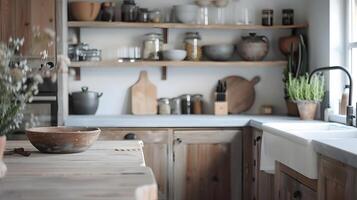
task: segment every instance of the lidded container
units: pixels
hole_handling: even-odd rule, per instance
[[[273,26],[273,19],[274,11],[270,9],[266,9],[262,10],[262,25],[265,26]]]
[[[159,52],[163,50],[163,38],[162,34],[158,33],[147,33],[149,34],[145,34],[145,37],[143,45],[143,59],[148,60],[158,60],[160,59]]]
[[[127,22],[135,22],[137,18],[137,7],[134,0],[124,0],[124,1],[121,8],[122,10],[122,21]]]
[[[159,107],[158,111],[160,112],[157,112],[161,115],[167,115],[171,114],[171,112],[170,99],[168,98],[160,98],[158,101],[158,109]]]
[[[176,98],[172,98],[171,101],[171,114],[178,115],[182,114],[181,103],[181,98],[179,97],[174,97]]]
[[[149,12],[147,8],[140,8],[138,12],[137,19],[138,22],[148,22],[149,20]]]
[[[282,24],[285,25],[293,25],[294,23],[294,10],[292,9],[283,9],[282,12]]]
[[[201,94],[196,94],[192,95],[193,114],[203,114],[203,95]]]
[[[192,96],[189,94],[185,94],[181,96],[181,104],[182,114],[192,114]]]
[[[198,61],[201,60],[202,55],[201,38],[200,34],[197,32],[187,32],[185,36],[184,42],[185,44],[185,49],[187,52],[186,60],[194,61]]]

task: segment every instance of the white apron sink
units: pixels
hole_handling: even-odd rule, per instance
[[[267,123],[263,125],[263,134],[261,158],[261,170],[273,172],[275,169],[275,161],[278,161],[284,164],[311,179],[317,179],[318,174],[317,171],[317,154],[314,150],[311,142],[315,139],[353,138],[357,138],[357,130],[356,128],[334,123],[329,123],[313,121],[310,122],[300,121],[298,122]]]

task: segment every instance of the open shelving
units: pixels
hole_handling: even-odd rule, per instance
[[[113,60],[109,61],[92,61],[88,62],[84,61],[80,62],[71,62],[70,67],[78,68],[83,67],[85,68],[90,67],[109,67],[107,66],[116,67],[132,67],[147,66],[160,67],[164,66],[187,67],[203,67],[218,66],[216,67],[235,66],[239,67],[241,66],[245,66],[249,67],[254,66],[264,67],[273,66],[286,66],[287,62],[283,60],[275,61],[227,61],[223,62],[209,61],[196,61],[198,62],[192,61],[147,61],[125,62],[120,62]]]

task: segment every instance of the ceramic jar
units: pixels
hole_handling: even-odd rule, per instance
[[[241,40],[238,44],[238,53],[243,60],[250,61],[260,61],[264,59],[268,53],[269,49],[269,41],[267,37],[265,36],[260,36],[255,34],[257,33],[250,33],[249,36],[243,36]]]

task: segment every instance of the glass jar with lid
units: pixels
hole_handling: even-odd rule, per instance
[[[203,114],[203,95],[201,94],[195,94],[193,95],[192,96],[193,107],[192,111],[193,109],[193,114]]]
[[[273,26],[273,19],[274,11],[270,9],[266,9],[262,10],[262,25],[265,26]]]
[[[162,34],[158,33],[147,33],[149,34],[145,34],[145,37],[143,45],[143,59],[148,60],[158,60],[160,59],[159,52],[162,51],[163,47],[163,38]]]
[[[121,7],[122,17],[122,21],[127,22],[135,22],[137,17],[137,8],[136,4],[134,0],[124,0],[124,1]]]
[[[195,61],[200,61],[202,56],[201,37],[199,33],[197,32],[187,32],[185,36],[185,49],[187,52],[186,60]]]
[[[293,25],[294,23],[294,10],[292,9],[283,9],[282,12],[282,24],[285,25]]]
[[[161,115],[167,115],[171,114],[171,112],[170,99],[168,98],[160,98],[158,101],[159,112],[157,112]]]

